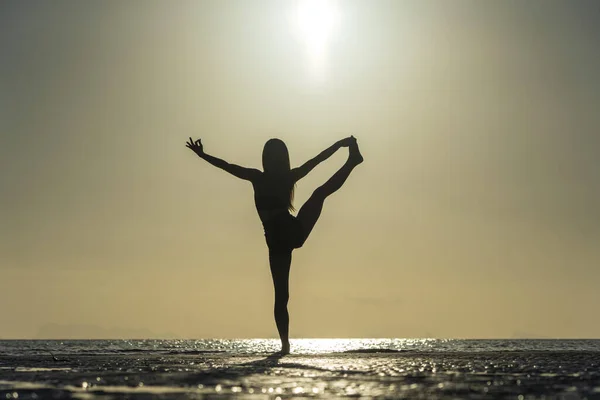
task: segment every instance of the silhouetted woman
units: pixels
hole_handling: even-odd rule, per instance
[[[287,354],[290,350],[288,333],[289,319],[287,308],[289,289],[288,281],[293,249],[302,247],[320,216],[325,199],[341,187],[355,167],[363,161],[355,138],[351,136],[337,142],[301,166],[291,169],[288,150],[284,142],[278,139],[271,139],[266,142],[262,155],[263,171],[231,164],[205,153],[200,139],[193,141],[191,137],[185,146],[194,151],[199,157],[241,179],[249,181],[253,184],[256,209],[262,222],[269,251],[269,262],[275,290],[274,316],[282,345],[281,353]],[[289,211],[295,211],[293,205],[295,183],[305,176],[316,166],[327,159],[341,147],[349,147],[349,156],[344,165],[324,184],[316,189],[294,218]]]

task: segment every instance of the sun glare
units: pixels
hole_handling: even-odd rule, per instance
[[[327,52],[327,48],[335,30],[339,18],[339,14],[336,0],[299,0],[296,11],[296,25],[300,39],[305,44],[311,67],[318,73],[323,73],[326,61]]]

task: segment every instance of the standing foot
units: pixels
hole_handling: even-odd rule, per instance
[[[283,355],[286,355],[290,353],[290,345],[289,341],[285,341],[287,342],[282,342],[282,348],[280,352],[279,353]]]
[[[355,165],[357,165],[363,162],[363,156],[362,156],[358,147],[357,140],[352,136],[353,140],[354,139],[352,143],[349,147],[349,160]]]

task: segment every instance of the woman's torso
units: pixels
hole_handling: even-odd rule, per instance
[[[275,217],[279,215],[289,214],[290,197],[290,193],[293,186],[293,182],[289,173],[275,175],[263,172],[260,177],[253,182],[255,205],[260,218],[263,224]]]

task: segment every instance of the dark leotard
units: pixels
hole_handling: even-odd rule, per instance
[[[255,204],[264,229],[266,241],[270,251],[277,252],[288,252],[303,245],[305,238],[304,231],[300,222],[288,211],[290,182],[281,177],[274,177],[263,173],[261,177],[254,183],[255,199]]]

